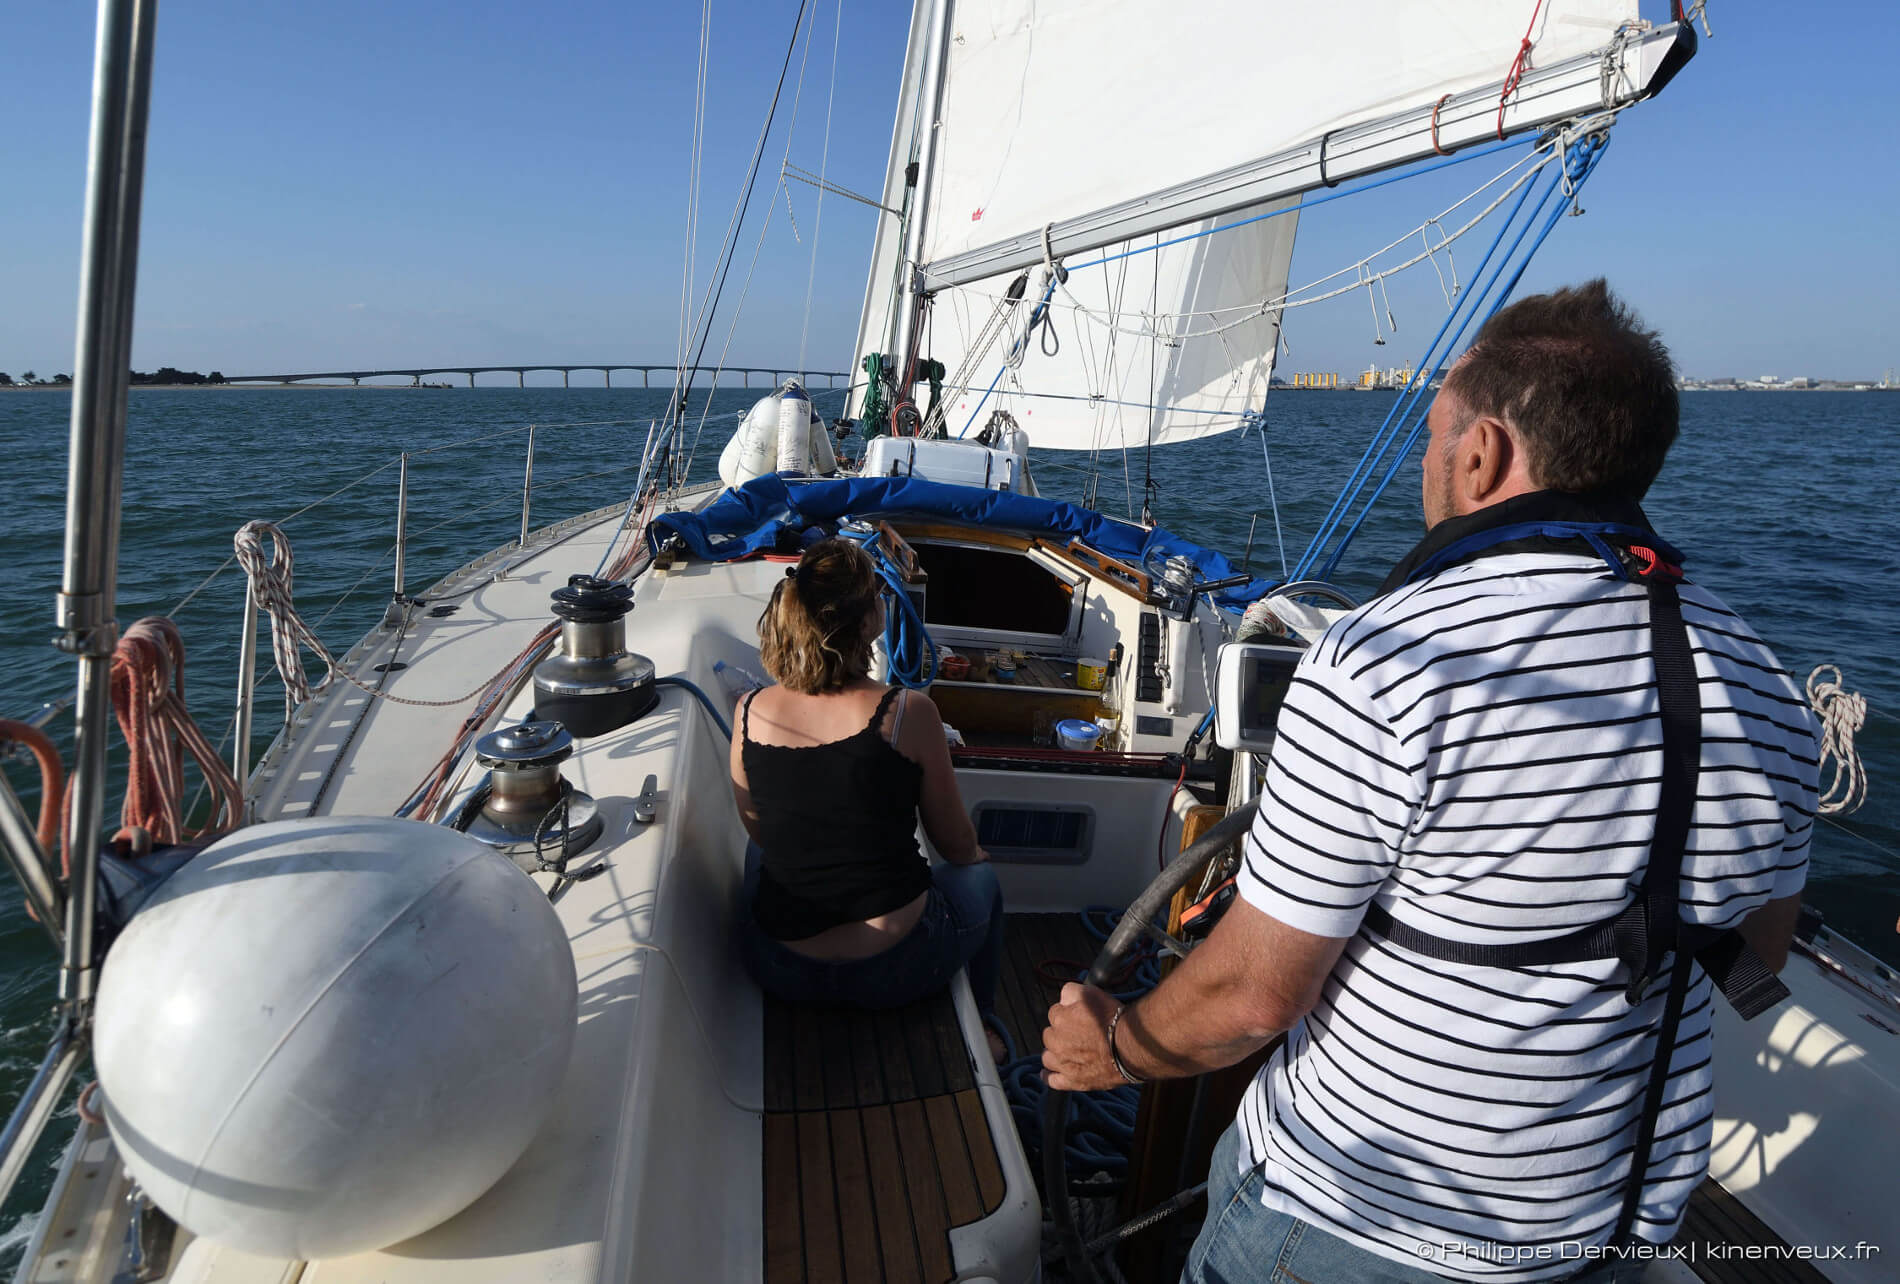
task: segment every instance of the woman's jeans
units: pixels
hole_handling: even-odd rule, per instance
[[[1431,1271],[1432,1260],[1422,1256],[1417,1267],[1374,1254],[1290,1214],[1268,1208],[1261,1203],[1264,1180],[1259,1166],[1239,1172],[1240,1143],[1237,1125],[1230,1125],[1216,1144],[1211,1161],[1207,1191],[1208,1209],[1203,1227],[1186,1260],[1182,1284],[1442,1284],[1446,1277]],[[1581,1262],[1565,1284],[1634,1284],[1643,1277],[1643,1261]]]
[[[880,953],[862,959],[822,960],[809,958],[762,934],[749,913],[758,877],[758,848],[748,849],[740,933],[747,967],[764,992],[784,1000],[876,1008],[900,1006],[945,989],[957,971],[967,965],[972,993],[979,1012],[992,1014],[1003,941],[1003,897],[995,872],[986,861],[971,865],[939,864],[932,868],[932,885],[922,914],[907,936]]]

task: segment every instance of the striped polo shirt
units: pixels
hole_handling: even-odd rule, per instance
[[[1393,1260],[1466,1280],[1558,1279],[1593,1264],[1579,1254],[1608,1241],[1617,1219],[1667,985],[1631,1008],[1615,960],[1511,970],[1429,960],[1358,931],[1368,902],[1435,936],[1486,944],[1550,938],[1612,917],[1631,900],[1647,859],[1660,791],[1661,735],[1644,588],[1612,577],[1599,557],[1558,552],[1500,552],[1437,572],[1375,600],[1340,621],[1303,657],[1281,714],[1240,882],[1241,895],[1283,924],[1326,937],[1351,937],[1314,1010],[1294,1028],[1249,1089],[1238,1114],[1245,1166],[1263,1165],[1265,1203]],[[1803,888],[1815,802],[1818,748],[1813,714],[1766,645],[1711,593],[1690,583],[1680,591],[1703,704],[1701,772],[1679,888],[1685,917],[1716,927],[1735,926],[1755,907]],[[1668,1242],[1707,1163],[1711,1131],[1711,984],[1698,967],[1685,1004],[1636,1229],[1642,1240]]]

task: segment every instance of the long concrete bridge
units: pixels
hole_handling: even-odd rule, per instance
[[[293,383],[322,380],[348,380],[356,386],[366,379],[409,377],[416,385],[430,375],[467,375],[470,387],[475,387],[475,376],[482,373],[515,373],[520,387],[525,387],[525,374],[529,372],[561,372],[564,387],[569,387],[571,374],[576,371],[598,371],[603,373],[605,386],[612,387],[611,374],[617,371],[639,371],[642,376],[641,387],[649,387],[652,372],[664,372],[670,385],[679,367],[671,365],[607,364],[529,364],[405,369],[342,371],[226,376],[226,383]],[[752,374],[770,375],[774,387],[787,375],[801,373],[788,367],[694,367],[690,368],[695,377],[701,374],[741,374],[743,386],[748,386]],[[848,372],[806,371],[802,374],[807,381],[825,377],[828,387],[835,387],[837,378],[849,379]]]

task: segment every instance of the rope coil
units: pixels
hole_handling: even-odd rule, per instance
[[[164,617],[148,617],[133,624],[120,639],[112,658],[110,679],[112,703],[129,751],[127,783],[121,815],[123,828],[146,830],[155,844],[174,844],[224,832],[240,824],[243,808],[242,789],[191,717],[186,707],[184,683],[185,646],[175,623]],[[182,815],[184,755],[188,750],[213,794],[213,809],[204,827],[187,830]]]
[[[273,657],[291,705],[299,705],[327,687],[335,670],[332,656],[297,613],[293,598],[293,549],[280,527],[268,521],[254,520],[239,528],[233,538],[235,556],[246,575],[257,606],[270,616]],[[300,648],[306,644],[324,664],[326,675],[313,687],[306,675]],[[264,538],[272,540],[271,554],[265,554]]]
[[[340,678],[370,697],[412,707],[443,708],[467,703],[488,688],[488,681],[461,695],[444,699],[424,699],[400,696],[376,687],[341,667],[297,611],[293,600],[293,553],[288,539],[276,524],[256,519],[239,528],[233,538],[236,557],[247,576],[259,608],[270,615],[273,658],[292,707],[327,689],[333,679]],[[308,647],[324,665],[325,676],[313,686],[306,676],[299,647]],[[273,543],[272,555],[267,557],[262,543],[267,536]]]
[[[1865,724],[1868,709],[1864,695],[1846,690],[1842,673],[1837,665],[1823,664],[1816,667],[1807,678],[1806,693],[1821,726],[1820,767],[1825,770],[1832,759],[1832,774],[1816,808],[1823,815],[1845,815],[1856,811],[1866,800],[1869,784],[1853,737]]]

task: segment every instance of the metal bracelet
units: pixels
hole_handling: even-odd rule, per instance
[[[1134,1086],[1141,1086],[1145,1081],[1131,1073],[1122,1061],[1116,1049],[1115,1036],[1117,1028],[1127,1007],[1123,1004],[1118,1006],[1107,1025],[1107,1043],[1113,1065],[1125,1083]]]

